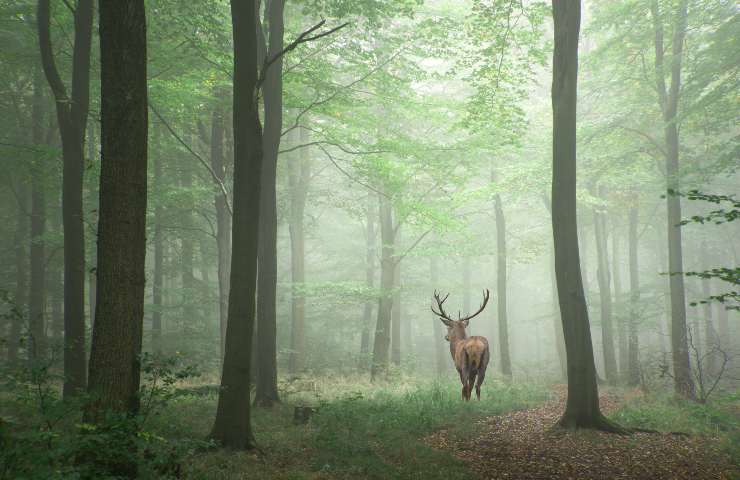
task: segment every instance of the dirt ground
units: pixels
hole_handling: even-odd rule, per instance
[[[480,429],[483,433],[474,438],[453,440],[445,430],[436,432],[426,439],[431,446],[440,449],[452,450],[455,456],[469,463],[471,469],[483,479],[668,479],[740,479],[740,468],[718,449],[716,439],[704,436],[690,436],[665,433],[637,433],[621,435],[589,431],[571,432],[553,428],[564,408],[565,388],[556,389],[556,398],[538,407],[487,418],[481,421]],[[608,394],[601,397],[602,410],[607,414],[617,408],[619,402]]]

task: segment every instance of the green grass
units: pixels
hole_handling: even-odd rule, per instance
[[[740,464],[740,397],[739,393],[718,395],[705,405],[676,398],[673,394],[664,393],[637,397],[627,401],[620,409],[609,417],[625,426],[651,429],[668,432],[681,432],[693,435],[704,435],[716,437],[722,447],[732,458],[735,462]]]
[[[410,381],[382,387],[348,381],[335,381],[314,380],[312,392],[298,392],[284,396],[284,403],[270,411],[259,409],[254,412],[254,430],[260,447],[265,453],[265,459],[253,454],[238,454],[216,450],[193,456],[186,467],[188,478],[218,479],[239,478],[246,472],[253,478],[310,479],[341,479],[358,478],[381,479],[462,479],[471,477],[467,467],[448,453],[432,449],[423,442],[424,436],[445,427],[452,436],[470,435],[475,429],[475,421],[483,417],[532,406],[546,398],[546,388],[532,385],[506,385],[491,380],[484,386],[482,400],[462,403],[459,388],[454,382]],[[167,435],[205,435],[213,417],[213,400],[185,398],[172,405],[171,412],[186,423],[178,426],[175,418],[160,417],[157,422]],[[292,404],[312,404],[320,407],[308,425],[296,426],[292,424]]]

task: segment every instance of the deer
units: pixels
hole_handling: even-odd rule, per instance
[[[484,336],[474,336],[468,337],[466,331],[470,320],[482,312],[487,305],[490,295],[487,288],[483,294],[483,301],[478,310],[474,313],[465,317],[461,317],[459,311],[457,320],[452,319],[445,311],[443,305],[449,296],[449,292],[444,298],[440,298],[440,294],[435,290],[434,295],[438,310],[431,306],[432,311],[448,329],[445,339],[449,342],[452,359],[459,374],[462,385],[462,398],[465,402],[470,400],[473,385],[475,385],[477,399],[480,400],[480,389],[485,377],[486,370],[490,357],[489,343]]]

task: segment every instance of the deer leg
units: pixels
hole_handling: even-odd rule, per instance
[[[476,395],[478,400],[480,400],[480,388],[482,383],[483,383],[485,376],[485,369],[479,371],[475,388],[476,388]]]
[[[473,371],[472,370],[469,376],[469,380],[468,385],[469,385],[467,399],[470,400],[472,394],[473,386],[475,385],[477,372]]]

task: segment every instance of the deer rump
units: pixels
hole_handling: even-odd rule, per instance
[[[476,376],[478,381],[476,387],[476,392],[479,399],[480,386],[485,378],[485,373],[490,357],[487,338],[480,336],[472,336],[458,342],[455,346],[454,359],[456,368],[460,376],[461,381],[463,385],[463,397],[469,400],[472,388],[476,383]]]

